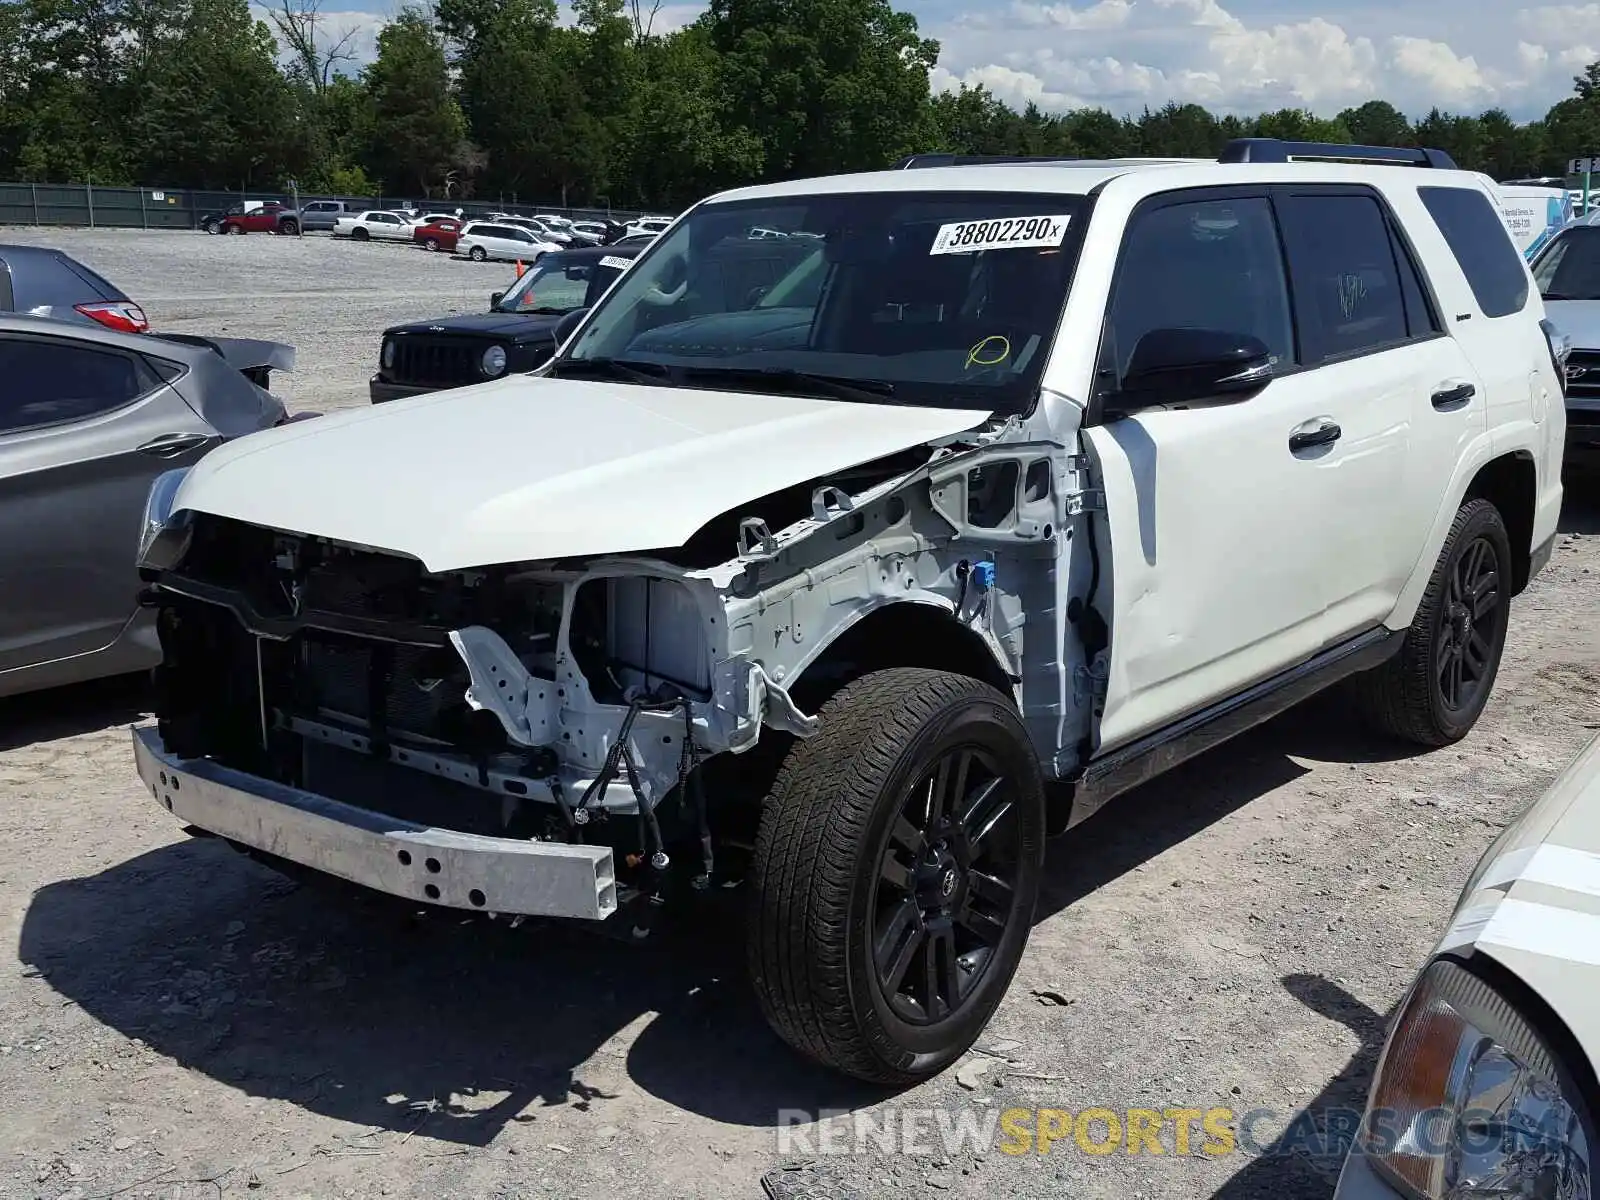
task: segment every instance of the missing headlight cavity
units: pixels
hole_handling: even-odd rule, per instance
[[[1000,462],[988,463],[969,472],[967,478],[968,489],[967,518],[969,524],[978,528],[995,529],[1007,524],[1015,513],[1019,488],[1020,468],[1017,460],[1006,460]]]
[[[667,685],[699,699],[710,695],[710,668],[701,615],[690,591],[677,581],[645,576],[632,576],[590,580],[580,585],[575,595],[570,638],[572,652],[596,699],[604,703],[622,703],[633,688],[649,693]]]
[[[1024,486],[1024,503],[1033,503],[1045,500],[1050,496],[1051,472],[1049,459],[1035,459],[1028,465]]]

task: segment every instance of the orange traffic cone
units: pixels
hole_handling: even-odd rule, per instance
[[[519,260],[515,263],[516,269],[516,277],[520,279],[523,275],[526,269],[524,263]]]

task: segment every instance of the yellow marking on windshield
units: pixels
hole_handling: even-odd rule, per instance
[[[981,340],[970,349],[963,370],[970,369],[973,365],[985,366],[998,365],[1011,356],[1011,345],[1008,339],[1002,335],[990,335]],[[996,343],[999,347],[999,355],[989,358],[980,357],[987,349]]]

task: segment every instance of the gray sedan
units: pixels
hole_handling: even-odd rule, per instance
[[[161,472],[191,464],[221,442],[287,421],[284,405],[266,389],[272,369],[293,369],[293,349],[276,343],[113,332],[90,325],[24,316],[0,316],[0,550],[0,696],[153,667],[161,658],[152,622],[137,604],[138,579],[135,567],[143,508],[151,483]]]

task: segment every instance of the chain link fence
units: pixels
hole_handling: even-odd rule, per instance
[[[272,191],[230,192],[178,189],[101,187],[90,184],[50,184],[0,183],[0,225],[197,230],[203,217],[224,212],[237,205],[273,201],[292,205],[296,197]],[[323,200],[342,201],[356,210],[405,206],[424,211],[461,211],[468,218],[499,211],[522,215],[555,214],[578,220],[630,220],[642,214],[632,210],[536,204],[510,199],[459,201],[388,196],[364,197],[299,194],[300,205]]]

